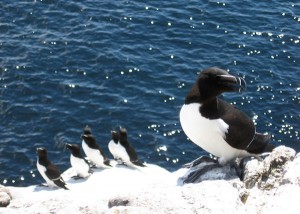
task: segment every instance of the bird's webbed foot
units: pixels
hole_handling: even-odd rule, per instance
[[[214,158],[209,156],[200,156],[200,157],[189,163],[183,165],[184,168],[191,168],[196,166],[200,164],[205,162],[210,163],[208,162],[217,163],[219,162]]]
[[[98,168],[96,164],[90,164],[90,168],[93,169],[97,169]]]
[[[123,166],[121,165],[126,166],[128,165],[121,159],[114,159],[117,161],[117,165],[120,165]]]
[[[71,177],[75,180],[79,180],[84,178],[78,175],[76,175]]]
[[[219,163],[215,162],[214,163],[207,165],[204,166],[199,169],[197,169],[193,171],[188,175],[186,179],[183,180],[183,183],[196,183],[199,178],[206,173],[216,168],[222,167]]]

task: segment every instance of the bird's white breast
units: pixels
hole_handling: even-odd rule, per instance
[[[104,166],[104,159],[99,150],[95,149],[91,149],[84,141],[83,139],[82,143],[82,147],[84,151],[84,152],[90,161],[97,166]]]
[[[130,161],[130,158],[125,148],[119,143],[118,144],[118,149],[117,147],[118,153],[118,154],[121,160],[127,163],[131,162]]]
[[[71,154],[70,158],[70,162],[72,166],[72,167],[76,172],[79,176],[84,177],[90,176],[89,175],[89,167],[88,165],[83,159],[75,157]]]
[[[108,145],[108,148],[111,154],[113,155],[114,159],[118,159],[120,158],[118,154],[118,150],[117,147],[118,149],[118,144],[117,144],[112,140],[111,140]]]
[[[194,103],[190,104],[184,104],[181,109],[180,114],[180,122],[183,130],[190,140],[208,152],[220,158],[219,161],[220,163],[224,163],[234,158],[243,155],[243,151],[234,148],[229,145],[225,140],[226,134],[228,130],[229,126],[221,119],[213,119],[211,120],[201,116],[200,111],[199,113],[200,104]]]
[[[111,140],[108,145],[108,147],[110,151],[114,157],[114,158],[118,160],[118,159],[123,161],[124,162],[128,163],[130,162],[130,158],[125,148],[118,142],[117,144],[112,140]]]

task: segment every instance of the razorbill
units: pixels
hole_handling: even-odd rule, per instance
[[[122,128],[121,128],[119,132],[119,145],[121,145],[117,148],[117,152],[119,156],[119,160],[120,158],[125,164],[129,165],[134,164],[134,165],[144,167],[145,165],[139,161],[138,157],[134,149],[129,143],[127,138],[127,133],[126,129]]]
[[[58,167],[51,163],[48,159],[47,155],[47,151],[45,148],[41,147],[37,149],[38,158],[37,163],[37,168],[39,172],[43,178],[46,182],[48,186],[53,187],[60,187],[65,189],[68,190],[59,170]]]
[[[112,166],[110,165],[110,161],[104,154],[104,153],[97,143],[95,138],[92,134],[91,129],[89,126],[86,126],[84,130],[84,134],[81,136],[82,140],[82,147],[89,161],[97,167],[103,167]]]
[[[90,169],[89,163],[85,160],[80,151],[80,147],[76,144],[66,144],[66,147],[71,151],[70,160],[71,165],[77,174],[76,178],[77,177],[80,178],[84,178],[90,176],[92,171]]]
[[[116,131],[112,131],[111,133],[112,137],[108,144],[108,148],[111,154],[113,155],[114,159],[118,161],[121,160],[120,150],[121,151],[126,149],[120,145],[119,140],[119,133]]]
[[[243,157],[250,156],[272,151],[274,147],[272,144],[269,144],[270,136],[257,133],[253,121],[247,115],[230,104],[217,97],[224,92],[240,92],[246,89],[246,81],[242,78],[233,76],[221,69],[213,67],[205,70],[201,72],[196,81],[187,95],[183,106],[180,111],[180,122],[183,130],[190,140],[209,153],[210,153],[218,158],[218,163],[222,165],[238,157]]]

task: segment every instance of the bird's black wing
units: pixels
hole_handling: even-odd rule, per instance
[[[246,150],[255,137],[255,127],[253,121],[243,112],[237,109],[232,105],[222,100],[218,99],[218,113],[220,118],[229,126],[228,129],[225,140],[231,146],[237,149],[239,149]]]
[[[59,170],[55,165],[51,164],[50,163],[47,167],[47,169],[45,173],[51,180],[59,178],[61,174]]]
[[[256,133],[254,138],[252,142],[250,144],[247,149],[247,151],[254,154],[258,154],[268,152],[272,152],[272,151],[275,147],[274,145],[270,144],[271,136],[268,134],[264,134]]]
[[[138,159],[138,157],[134,149],[131,145],[129,145],[125,147],[126,150],[130,158],[130,161],[133,162],[137,161]]]
[[[64,181],[61,176],[61,174],[59,170],[55,165],[51,164],[50,163],[47,167],[47,169],[45,173],[56,185],[62,188],[67,189],[66,185]]]
[[[139,160],[137,155],[134,149],[134,148],[129,145],[130,146],[126,147],[126,150],[127,152],[130,156],[130,160],[133,164],[138,166],[145,167],[145,165]]]

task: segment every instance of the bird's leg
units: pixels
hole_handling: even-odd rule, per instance
[[[230,167],[235,169],[236,174],[240,179],[241,181],[242,179],[244,174],[244,170],[243,161],[245,158],[243,158],[239,161],[233,160],[228,163],[230,166]]]
[[[114,159],[116,160],[118,165],[122,165],[127,166],[127,164],[123,161],[121,160],[123,159],[117,158],[119,159]]]
[[[90,164],[90,168],[93,169],[97,169],[98,168],[96,164]]]
[[[75,180],[83,179],[83,177],[78,176],[80,175],[76,175],[71,177]]]
[[[187,168],[191,168],[200,164],[204,162],[208,162],[217,163],[219,162],[215,159],[209,156],[200,156],[200,157],[189,163],[183,165],[183,167]]]

